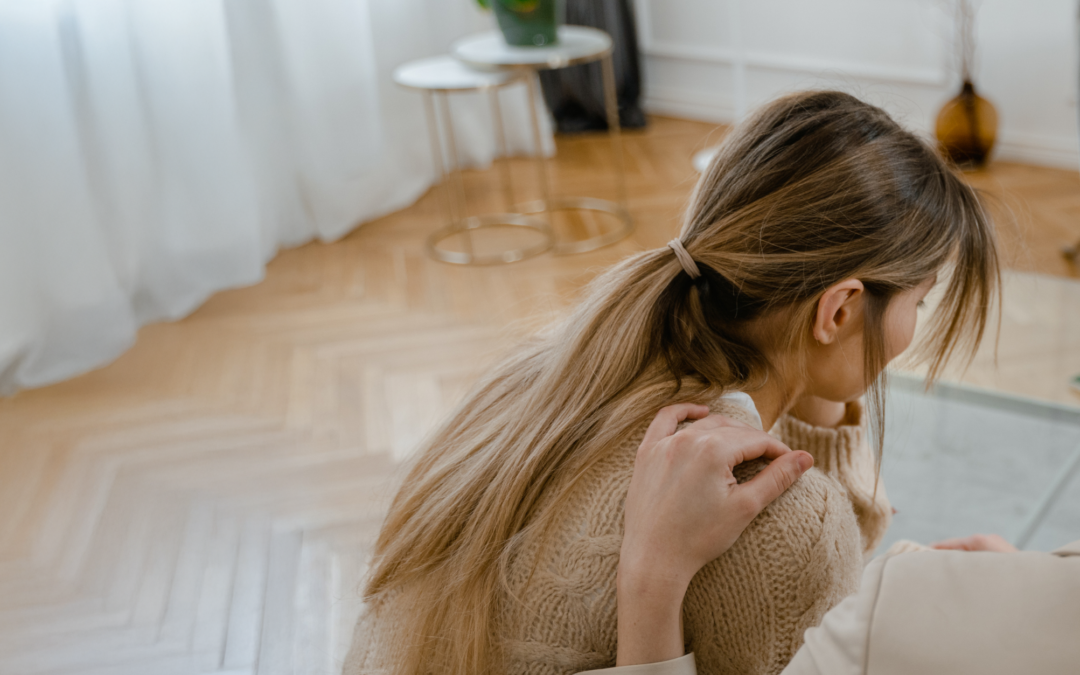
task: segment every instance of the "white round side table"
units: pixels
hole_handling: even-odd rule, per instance
[[[423,91],[426,115],[435,163],[441,180],[449,178],[444,201],[449,223],[428,237],[427,250],[432,257],[448,263],[482,265],[510,263],[538,255],[552,249],[554,240],[549,221],[514,210],[515,202],[507,159],[506,139],[497,89],[523,80],[521,74],[511,71],[480,71],[470,68],[451,56],[441,56],[409,62],[396,68],[392,76],[398,85]],[[474,216],[468,216],[467,198],[461,173],[448,98],[447,94],[468,91],[487,91],[493,118],[507,212]],[[496,253],[476,253],[472,234],[475,230],[506,227],[522,228],[540,233],[538,243],[518,248],[501,250]],[[463,251],[450,250],[440,245],[455,234],[463,237]],[[443,143],[435,108],[436,100],[439,104],[449,158],[444,158]]]
[[[539,120],[536,115],[536,103],[539,98],[537,71],[600,61],[604,88],[605,104],[615,170],[616,202],[589,197],[552,197],[548,183],[546,159],[542,152],[537,152],[540,178],[541,200],[520,205],[517,210],[530,214],[544,213],[550,226],[552,212],[563,210],[591,210],[610,214],[620,223],[615,229],[584,239],[569,241],[555,240],[555,252],[562,254],[586,252],[611,244],[624,238],[632,232],[633,225],[627,206],[623,152],[612,57],[612,41],[608,34],[600,30],[582,26],[563,26],[558,29],[558,42],[542,47],[520,47],[508,45],[497,30],[463,38],[452,45],[451,54],[473,68],[503,73],[511,72],[528,74],[529,98],[535,148],[541,148]]]

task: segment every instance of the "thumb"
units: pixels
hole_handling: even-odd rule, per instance
[[[754,513],[755,517],[759,513],[795,483],[804,472],[813,466],[813,458],[809,453],[802,451],[796,451],[785,454],[775,459],[763,470],[746,483],[740,486],[745,498],[750,500],[755,509]]]

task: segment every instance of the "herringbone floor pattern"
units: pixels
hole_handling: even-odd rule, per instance
[[[366,558],[402,460],[500,349],[530,327],[559,313],[595,272],[633,251],[662,245],[678,228],[679,215],[695,179],[688,157],[717,137],[710,125],[660,119],[646,132],[627,135],[631,207],[639,229],[631,238],[602,251],[564,258],[549,255],[502,268],[458,268],[430,261],[422,252],[423,237],[442,223],[437,189],[411,208],[366,225],[335,244],[312,244],[281,253],[255,287],[220,293],[183,321],[145,327],[132,350],[109,366],[79,378],[0,401],[0,671],[3,675],[260,673],[337,673],[359,608],[358,589]],[[592,196],[611,194],[602,138],[562,139],[553,171],[559,189]],[[1047,200],[1066,215],[1080,209],[1076,176],[1048,172],[1058,191]],[[498,199],[498,181],[491,172],[468,175],[469,188],[484,209]],[[528,163],[514,162],[515,181],[524,189],[531,185]],[[1041,170],[1002,167],[1036,183]],[[566,220],[561,225],[566,236],[590,224]]]

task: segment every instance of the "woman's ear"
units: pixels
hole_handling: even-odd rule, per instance
[[[817,304],[817,311],[812,330],[815,340],[821,344],[831,344],[838,339],[841,329],[845,328],[861,310],[864,287],[861,281],[854,279],[846,279],[827,288]]]

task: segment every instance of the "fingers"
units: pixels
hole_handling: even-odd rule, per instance
[[[813,466],[813,457],[804,451],[793,452],[789,451],[772,462],[749,481],[736,488],[744,505],[745,510],[744,515],[749,515],[751,520],[795,483],[804,472]]]
[[[1001,552],[1014,552],[1018,550],[1001,536],[994,534],[989,535],[978,534],[966,537],[949,539],[932,544],[931,548],[941,550],[980,551]]]
[[[930,544],[930,547],[934,549],[943,550],[968,550],[966,542],[966,538],[952,538]]]
[[[648,428],[642,442],[642,446],[653,444],[675,432],[679,424],[687,419],[693,419],[697,420],[706,417],[709,413],[708,406],[687,403],[683,403],[665,407],[660,410]]]
[[[735,427],[756,430],[755,428],[740,421],[718,414],[712,414],[691,424],[688,428],[698,431],[706,430],[725,427]]]
[[[730,434],[742,433],[748,442],[735,448],[729,460],[731,469],[744,462],[763,457],[767,459],[775,460],[792,452],[789,447],[774,437],[764,432],[751,428],[744,430],[732,430]],[[814,463],[811,457],[809,467]]]
[[[735,427],[757,431],[752,427],[742,422],[720,415],[710,415],[708,407],[703,405],[685,403],[668,406],[661,409],[648,428],[643,439],[643,444],[654,444],[660,440],[675,433],[679,424],[688,419],[697,420],[687,428],[697,432],[726,427]]]
[[[729,469],[747,461],[759,458],[776,459],[785,454],[791,452],[790,448],[774,437],[755,428],[740,424],[735,424],[719,415],[712,415],[695,423],[682,432],[692,438],[696,438],[701,446],[718,449]]]

